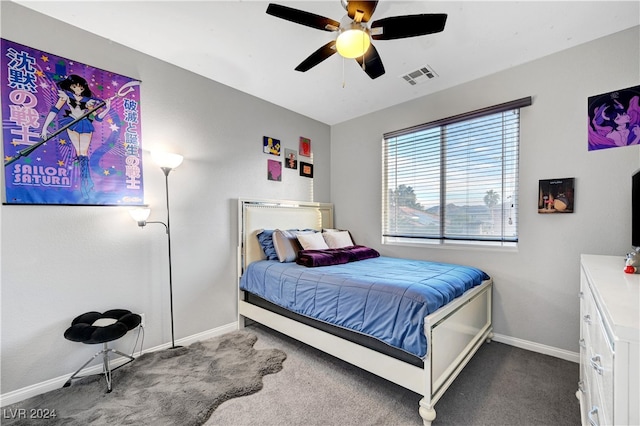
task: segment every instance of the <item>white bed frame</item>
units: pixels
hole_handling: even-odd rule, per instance
[[[272,312],[244,301],[244,292],[239,291],[238,306],[238,323],[240,328],[244,327],[246,317],[253,320],[417,393],[423,396],[420,402],[419,412],[425,426],[430,426],[436,417],[434,406],[485,340],[489,341],[492,336],[492,280],[487,280],[483,284],[468,291],[460,297],[425,318],[425,334],[427,338],[428,349],[423,369]],[[238,249],[238,282],[247,264],[265,258],[256,236],[259,229],[278,229],[333,228],[333,205],[326,203],[240,199],[238,203],[239,244]]]

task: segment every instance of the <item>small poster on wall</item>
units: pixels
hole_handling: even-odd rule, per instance
[[[281,181],[282,179],[282,164],[280,161],[272,160],[268,160],[268,171],[267,176],[268,180],[275,181]]]
[[[564,178],[562,179],[555,179],[539,180],[539,187],[538,213],[573,213],[574,209],[574,182],[575,178]]]
[[[588,151],[635,145],[640,145],[640,85],[594,96],[588,98]]]
[[[313,164],[300,161],[300,176],[311,178],[313,178]]]
[[[295,150],[289,149],[285,149],[285,168],[293,169],[297,169],[297,164],[298,162],[297,157],[297,153]]]
[[[280,156],[280,151],[281,147],[280,140],[267,136],[263,136],[263,152],[269,154],[273,155]]]
[[[0,90],[2,109],[2,130],[6,204],[107,205],[144,205],[143,189],[140,101],[140,81],[40,50],[2,39],[0,43]]]
[[[304,137],[300,137],[299,152],[300,156],[310,157],[311,155],[311,143],[310,139]]]

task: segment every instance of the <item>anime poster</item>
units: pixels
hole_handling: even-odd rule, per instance
[[[575,178],[564,178],[562,179],[548,179],[539,181],[538,206],[538,213],[574,213],[575,193],[574,184]]]
[[[143,192],[140,104],[140,82],[136,80],[6,40],[0,39],[1,64],[0,75],[2,114],[2,130],[6,204],[113,205],[140,205],[144,203]]]
[[[594,96],[588,98],[588,151],[617,147],[636,145],[640,145],[640,85],[629,88]]]

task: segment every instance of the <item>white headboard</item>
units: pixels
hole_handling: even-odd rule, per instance
[[[260,200],[238,199],[238,226],[239,230],[238,243],[238,276],[240,277],[247,265],[254,261],[266,258],[260,246],[256,234],[263,229],[313,229],[320,230],[324,228],[333,228],[333,204],[312,202],[277,200]]]

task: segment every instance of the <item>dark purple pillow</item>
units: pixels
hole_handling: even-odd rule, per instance
[[[356,246],[346,247],[338,250],[344,250],[349,255],[350,259],[349,261],[355,261],[378,257],[381,255],[374,249],[366,246],[354,245]]]
[[[349,261],[349,255],[337,249],[325,249],[323,250],[303,250],[299,251],[296,261],[297,264],[309,267],[327,266],[348,263]]]
[[[303,250],[299,251],[296,261],[297,264],[308,267],[314,267],[335,265],[372,258],[381,256],[376,250],[365,246],[360,246],[359,245],[341,248],[318,250]]]

